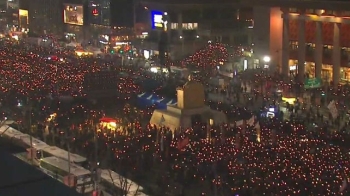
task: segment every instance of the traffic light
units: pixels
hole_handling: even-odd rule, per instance
[[[110,50],[112,51],[109,53],[114,54],[114,50]]]

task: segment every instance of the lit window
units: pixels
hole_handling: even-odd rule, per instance
[[[178,23],[171,23],[171,29],[177,29],[178,27]]]
[[[192,23],[188,23],[188,29],[191,29],[189,30],[193,29],[193,27]]]
[[[314,14],[315,12],[315,10],[313,9],[308,9],[307,8],[306,13],[310,14]]]
[[[295,8],[291,8],[290,7],[289,12],[293,13],[297,12],[297,9]]]

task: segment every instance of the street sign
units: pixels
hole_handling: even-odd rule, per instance
[[[309,79],[306,79],[304,83],[304,88],[307,89],[313,88],[317,88],[321,87],[321,79],[319,78],[313,78]]]

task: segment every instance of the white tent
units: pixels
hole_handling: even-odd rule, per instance
[[[94,56],[101,55],[103,54],[102,51],[98,50],[96,50],[92,51],[92,52]]]
[[[66,47],[75,47],[80,46],[80,44],[75,42],[71,42],[68,44],[66,44]]]
[[[92,47],[90,46],[85,49],[86,51],[91,53],[95,56],[100,55],[102,56],[104,54],[101,50],[100,48]]]
[[[141,93],[143,94],[139,94],[138,97],[142,97],[145,93]]]
[[[161,102],[165,99],[163,98],[159,100],[156,102]]]

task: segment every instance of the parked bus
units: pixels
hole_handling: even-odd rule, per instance
[[[46,148],[43,148],[42,150],[44,155],[42,156],[45,157],[52,156],[57,157],[64,160],[68,161],[68,151],[62,149],[55,146],[50,146]],[[70,153],[70,161],[73,163],[86,168],[87,166],[88,168],[88,162],[86,158],[76,154],[72,153]]]
[[[31,159],[33,159],[33,160],[32,164],[39,165],[40,158],[44,157],[43,156],[43,149],[46,148],[50,147],[49,145],[42,141],[34,137],[30,138],[32,136],[28,135],[24,135],[26,136],[22,136],[19,138],[20,146],[24,147],[27,151],[26,153],[22,153],[22,157],[17,157],[23,160],[25,160],[26,159],[22,159],[24,154],[26,154],[27,161]],[[33,151],[31,151],[31,146],[32,148]],[[33,153],[33,157],[31,157],[32,155]]]
[[[28,135],[23,133],[7,125],[4,125],[0,127],[0,135],[3,136],[8,137],[10,139],[20,139],[20,137],[26,136],[30,136]]]
[[[101,171],[100,182],[100,189],[103,196],[125,195],[128,196],[148,196],[142,192],[144,188],[140,186],[134,182],[122,176],[111,170],[106,169],[102,169]]]
[[[22,136],[20,137],[20,141],[21,141],[23,146],[27,148],[32,147],[36,149],[38,151],[40,151],[46,148],[51,147],[49,145],[42,141],[36,138],[32,137],[32,139],[30,139],[30,135],[25,135],[27,136]]]
[[[40,169],[53,178],[54,178],[64,183],[65,183],[65,178],[70,175],[74,175],[75,182],[74,184],[78,193],[89,193],[93,191],[94,189],[94,184],[92,180],[91,172],[88,170],[84,168],[73,163],[68,164],[70,163],[69,162],[56,157],[45,157],[47,158],[42,158],[40,162]],[[70,166],[70,170],[69,172],[69,168]]]

